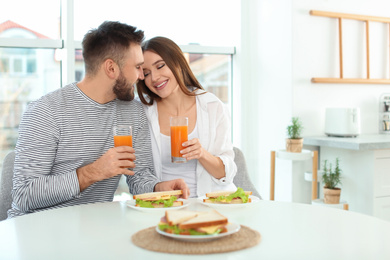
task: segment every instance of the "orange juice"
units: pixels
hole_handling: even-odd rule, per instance
[[[187,125],[183,126],[171,126],[171,156],[174,157],[182,157],[181,153],[180,155],[180,149],[181,151],[184,147],[183,148],[182,143],[187,141],[188,139],[188,129]]]
[[[115,147],[122,146],[132,146],[130,147],[134,146],[132,144],[132,136],[114,136],[114,145]]]

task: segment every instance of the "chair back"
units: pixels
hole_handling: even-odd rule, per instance
[[[7,211],[11,208],[12,204],[12,197],[11,193],[13,184],[12,180],[13,178],[14,163],[15,155],[15,151],[10,151],[12,152],[8,153],[3,162],[2,171],[2,173],[0,177],[0,221],[7,219]]]
[[[240,149],[236,147],[233,147],[234,153],[235,151],[235,156],[234,160],[237,166],[237,173],[233,179],[233,183],[238,187],[240,187],[247,191],[252,191],[254,196],[259,197],[261,200],[261,197],[259,193],[251,181],[247,170],[247,167],[244,155]]]

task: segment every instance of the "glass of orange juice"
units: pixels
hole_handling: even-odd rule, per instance
[[[187,141],[188,139],[188,117],[178,116],[174,117],[170,117],[170,124],[171,146],[171,158],[173,163],[184,163],[188,161],[180,155],[180,150],[185,149],[182,145],[182,143]]]
[[[115,147],[122,146],[133,146],[132,141],[132,127],[129,125],[119,125],[113,127],[114,145]]]

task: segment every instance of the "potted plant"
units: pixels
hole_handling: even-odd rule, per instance
[[[287,134],[288,138],[286,140],[286,151],[289,152],[299,153],[302,151],[303,143],[303,139],[301,136],[301,134],[303,127],[298,117],[293,117],[292,120],[292,124],[287,127]]]
[[[324,184],[323,190],[324,194],[324,203],[329,204],[338,204],[340,200],[341,189],[335,186],[341,184],[341,171],[339,164],[339,158],[336,158],[336,162],[334,170],[334,172],[332,168],[332,164],[329,164],[329,169],[327,164],[328,164],[327,160],[324,161],[324,165],[322,177],[322,180]]]

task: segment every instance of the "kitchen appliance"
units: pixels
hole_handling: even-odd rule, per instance
[[[379,132],[383,134],[390,134],[390,93],[386,93],[381,95],[379,105]]]
[[[357,137],[360,133],[360,108],[326,108],[325,125],[325,134],[329,136],[338,137]]]

